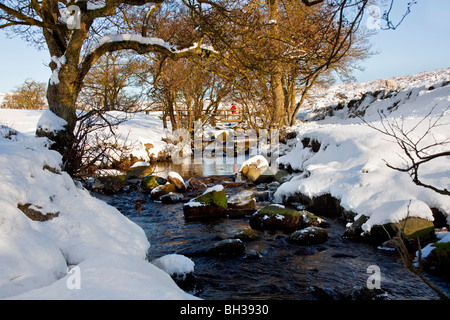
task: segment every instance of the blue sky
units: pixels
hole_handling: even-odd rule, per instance
[[[354,75],[358,81],[367,81],[411,74],[432,70],[450,67],[450,0],[418,0],[417,4],[413,6],[412,11],[396,30],[380,30],[370,39],[373,44],[373,50],[380,53],[359,64],[365,68],[363,72],[355,71]],[[48,52],[37,50],[20,38],[7,39],[3,32],[0,35],[0,92],[9,92],[29,78],[38,81],[47,82],[50,76],[50,70],[47,66],[50,60]],[[395,21],[399,19],[399,13],[403,11],[406,5],[410,0],[397,0]]]

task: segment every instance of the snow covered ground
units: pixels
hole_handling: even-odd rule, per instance
[[[369,217],[368,221],[363,225],[363,231],[369,231],[375,225],[391,222],[398,222],[408,215],[433,220],[431,208],[435,208],[447,215],[447,221],[450,222],[450,197],[439,194],[431,190],[414,184],[408,173],[396,171],[386,166],[386,162],[395,166],[403,166],[405,156],[393,139],[370,127],[383,128],[379,112],[383,112],[387,121],[396,121],[404,126],[406,132],[411,130],[409,136],[416,141],[420,141],[419,148],[439,142],[447,142],[429,149],[429,152],[449,151],[450,133],[450,68],[396,79],[398,87],[392,90],[385,87],[385,81],[378,81],[318,88],[313,93],[314,99],[300,111],[300,117],[303,121],[296,126],[297,144],[278,159],[280,163],[300,172],[294,178],[280,186],[275,195],[276,201],[281,202],[298,193],[311,197],[330,194],[339,200],[343,208],[356,214],[355,221],[362,215]],[[438,187],[450,189],[450,156],[437,158],[420,168],[420,174],[425,182]],[[387,90],[377,98],[372,95],[367,95],[357,108],[348,107],[347,103],[353,99],[359,99],[367,92],[374,92],[379,90]],[[310,147],[304,147],[302,140],[306,138],[316,142],[316,150]],[[433,122],[439,118],[439,126],[432,129],[430,133],[421,138]],[[424,121],[420,121],[430,113],[432,114]],[[359,113],[360,117],[353,116],[354,112]]]
[[[47,139],[32,136],[42,111],[0,110],[2,125],[0,133],[0,298],[13,299],[197,299],[178,288],[169,274],[146,260],[147,251],[150,244],[143,230],[120,213],[117,209],[94,197],[81,186],[76,184],[67,173],[60,170],[61,156],[47,148]],[[164,264],[164,269],[191,272],[194,264],[185,257],[170,260]],[[17,130],[24,133],[10,131],[5,124]]]
[[[162,120],[159,117],[161,112],[153,112],[149,114],[139,113],[127,115],[127,120],[119,125],[116,133],[119,138],[119,142],[130,147],[129,154],[146,161],[150,161],[150,157],[157,157],[160,151],[164,151],[167,145],[162,139],[167,136],[167,132],[163,128]],[[28,136],[32,136],[35,134],[37,123],[45,111],[43,110],[22,110],[0,109],[0,125],[5,125],[18,131]],[[123,112],[110,112],[111,116],[121,117],[125,117]],[[153,147],[147,148],[147,147],[149,143]]]

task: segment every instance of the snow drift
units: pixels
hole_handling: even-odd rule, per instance
[[[16,132],[0,139],[0,288],[0,298],[27,299],[188,299],[195,298],[179,289],[169,275],[146,260],[147,251],[150,244],[143,230],[120,213],[117,209],[94,197],[80,185],[75,184],[69,175],[60,169],[61,159],[60,154],[47,148],[48,140],[44,138],[28,137]],[[68,284],[72,274],[68,271],[75,266],[79,269],[79,280],[81,285],[77,288],[72,288]]]

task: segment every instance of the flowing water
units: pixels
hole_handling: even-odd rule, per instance
[[[186,290],[202,298],[211,300],[220,299],[228,300],[255,299],[284,299],[288,300],[337,299],[349,298],[351,292],[366,285],[372,276],[371,265],[379,267],[381,277],[380,284],[384,299],[438,299],[437,295],[416,276],[405,268],[395,252],[378,249],[372,245],[346,240],[341,237],[345,229],[344,221],[326,219],[331,224],[328,228],[329,236],[327,243],[318,245],[304,246],[287,242],[287,235],[279,232],[263,232],[258,240],[245,243],[247,252],[257,252],[261,255],[257,258],[243,257],[212,257],[206,253],[214,244],[223,239],[233,238],[240,230],[249,229],[248,218],[230,219],[226,218],[205,222],[189,222],[184,219],[182,204],[164,204],[147,199],[139,212],[134,206],[136,200],[147,196],[139,191],[99,197],[117,208],[125,215],[143,228],[151,244],[149,255],[149,261],[167,254],[177,253],[191,258],[195,264],[194,275],[196,279],[195,286]],[[190,169],[188,173],[196,175],[231,174],[235,169],[231,163],[222,166]]]

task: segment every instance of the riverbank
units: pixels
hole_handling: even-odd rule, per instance
[[[3,120],[0,141],[0,199],[3,209],[0,224],[1,237],[0,255],[3,262],[0,267],[0,292],[2,298],[23,299],[197,299],[181,290],[166,272],[145,260],[152,241],[152,230],[145,233],[140,226],[126,217],[115,208],[91,196],[88,190],[60,170],[61,156],[47,149],[46,140],[34,137],[35,124],[39,118],[38,111],[0,110]],[[367,232],[381,222],[393,222],[409,216],[434,222],[438,210],[445,225],[449,223],[450,204],[447,198],[415,185],[408,174],[388,168],[383,159],[395,165],[403,164],[395,144],[366,125],[355,113],[375,126],[380,126],[379,109],[409,128],[427,129],[434,120],[439,119],[446,125],[450,122],[448,109],[450,90],[447,80],[442,80],[449,72],[445,70],[426,75],[422,80],[407,80],[415,86],[369,94],[350,96],[335,103],[328,99],[314,108],[301,110],[305,121],[294,128],[295,132],[281,150],[279,164],[291,173],[290,179],[277,188],[274,201],[292,206],[308,205],[308,201],[329,194],[345,212],[352,213],[350,225],[360,232]],[[445,187],[449,185],[448,157],[436,161],[421,172],[429,183]],[[152,139],[162,140],[161,124],[156,115],[153,121],[143,125],[138,136],[145,133]],[[447,141],[449,131],[443,124],[431,137],[423,138],[424,144],[437,139]],[[148,156],[150,140],[140,141]],[[362,217],[366,217],[360,226],[353,225]],[[448,237],[442,237],[438,243],[448,243]],[[426,252],[434,251],[431,243]],[[362,85],[355,93],[368,87]],[[136,121],[131,128],[140,126]],[[428,115],[427,121],[420,121]],[[142,123],[147,116],[142,115]]]

